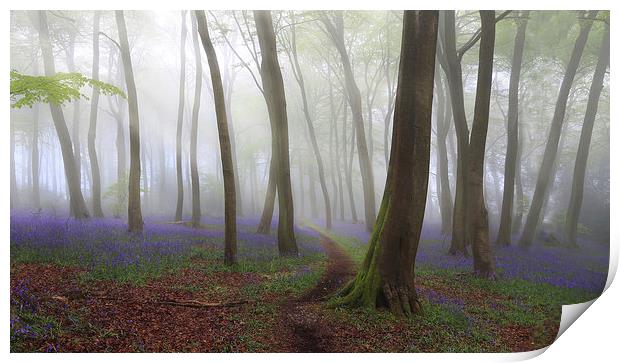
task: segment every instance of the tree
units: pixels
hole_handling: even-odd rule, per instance
[[[50,108],[54,125],[56,130],[61,148],[64,168],[66,176],[69,194],[70,209],[74,217],[79,218],[88,218],[89,215],[80,186],[80,180],[75,160],[73,147],[63,112],[58,103],[50,102]],[[40,44],[44,62],[44,71],[46,76],[58,80],[55,69],[51,42],[49,37],[47,19],[45,11],[38,11],[39,18],[38,27]],[[62,93],[57,93],[58,88],[52,87],[53,92],[47,92],[47,96],[55,96],[62,95]],[[75,95],[75,92],[68,93]],[[51,90],[48,86],[47,91]]]
[[[224,186],[225,222],[225,263],[232,266],[236,261],[236,200],[234,167],[228,125],[224,92],[217,57],[209,35],[206,17],[203,11],[194,11],[198,29],[207,58],[210,70],[217,121]]]
[[[344,38],[344,21],[342,11],[338,11],[331,16],[323,13],[320,19],[324,25],[327,33],[339,54],[344,71],[346,90],[348,100],[353,116],[357,146],[360,170],[362,175],[362,182],[364,198],[366,229],[371,231],[376,219],[376,211],[374,189],[374,179],[365,135],[362,108],[361,93],[356,83]]]
[[[185,88],[185,65],[186,61],[185,44],[187,34],[186,19],[186,11],[182,11],[181,14],[182,22],[180,51],[181,63],[179,87],[179,103],[177,115],[176,142],[176,159],[177,185],[177,199],[175,215],[175,220],[179,222],[182,218],[183,210],[183,201],[184,195],[183,186],[182,153],[182,140],[183,118],[184,110]]]
[[[414,266],[423,220],[427,193],[430,156],[431,122],[434,69],[438,21],[438,11],[404,11],[401,53],[393,126],[391,154],[386,185],[381,206],[364,261],[356,277],[333,303],[339,305],[372,307],[387,306],[394,314],[407,316],[420,312],[421,308],[414,285]]]
[[[278,246],[280,255],[298,255],[294,231],[294,213],[291,187],[288,133],[288,126],[284,88],[280,67],[277,56],[276,43],[271,15],[269,11],[254,11],[254,15],[261,54],[261,66],[260,70],[263,89],[268,101],[267,106],[270,120],[272,137],[272,165],[275,164],[274,170],[277,188],[279,212],[278,233]]]
[[[300,90],[302,101],[302,107],[310,141],[318,168],[319,180],[323,196],[325,208],[325,221],[327,229],[331,229],[332,223],[332,213],[329,195],[327,187],[323,162],[318,145],[317,139],[309,109],[304,78],[299,62],[297,50],[297,39],[294,13],[290,12],[291,16],[290,31],[290,40],[282,39],[289,59],[292,66],[293,74]],[[311,201],[315,199],[312,197]]]
[[[137,95],[133,72],[131,57],[125,21],[124,12],[116,10],[115,14],[118,30],[120,47],[128,98],[130,146],[130,167],[128,185],[128,228],[130,232],[136,232],[141,233],[143,229],[143,225],[140,196],[140,172],[141,168],[140,155],[140,136],[139,113],[137,99]]]
[[[493,60],[495,37],[495,11],[480,11],[481,25],[481,32],[477,86],[474,113],[471,135],[468,147],[469,157],[468,155],[467,217],[474,262],[474,269],[476,273],[484,277],[494,277],[494,266],[492,253],[490,247],[488,217],[484,196],[484,160],[489,117],[490,100],[493,69]]]
[[[609,43],[610,39],[609,27],[606,27],[604,35],[599,49],[597,65],[593,77],[588,97],[588,101],[575,162],[571,192],[566,219],[566,240],[570,245],[577,246],[576,240],[577,226],[583,198],[584,181],[592,134],[595,119],[598,107],[599,100],[602,89],[606,70],[609,65],[610,47]]]
[[[436,158],[437,156],[438,182],[438,194],[442,224],[442,235],[446,235],[450,233],[452,226],[452,218],[453,208],[448,171],[447,139],[450,128],[451,110],[449,96],[449,90],[443,86],[439,69],[436,70],[435,82],[437,98],[437,134],[436,132],[437,147]]]
[[[103,212],[101,206],[101,180],[99,166],[95,144],[97,125],[97,118],[99,95],[98,87],[94,87],[91,101],[90,120],[88,134],[88,151],[92,176],[92,192],[93,214],[96,217],[103,217]],[[93,23],[93,53],[92,80],[99,80],[99,39],[100,17],[100,11],[95,11]]]
[[[566,106],[571,87],[576,74],[577,70],[593,21],[598,11],[589,11],[587,15],[579,21],[580,31],[575,43],[560,89],[556,103],[553,117],[546,144],[543,158],[538,175],[536,186],[530,207],[519,243],[523,247],[529,247],[532,243],[540,221],[540,217],[549,187],[553,166],[555,162],[564,119],[566,111]]]
[[[508,140],[506,153],[504,173],[504,184],[499,232],[497,237],[496,244],[506,246],[511,244],[512,228],[513,204],[515,192],[515,177],[517,165],[517,157],[519,145],[519,126],[518,122],[519,112],[519,86],[527,23],[529,15],[529,11],[523,11],[518,18],[512,61],[509,88],[509,97],[507,131],[507,136]]]
[[[190,139],[190,159],[192,194],[192,226],[196,229],[200,224],[201,215],[200,198],[200,186],[197,159],[197,146],[198,120],[200,108],[202,77],[202,66],[200,52],[198,35],[195,16],[192,16],[192,35],[194,47],[196,76],[195,81],[195,91],[192,112]]]

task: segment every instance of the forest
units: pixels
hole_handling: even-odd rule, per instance
[[[83,10],[14,10],[10,11],[10,352],[522,352],[550,346],[558,334],[562,305],[589,301],[602,293],[607,279],[610,254],[610,11],[600,10],[438,10],[373,11],[179,10],[175,11]]]

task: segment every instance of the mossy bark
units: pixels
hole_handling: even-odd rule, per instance
[[[342,290],[332,304],[372,308],[386,307],[397,316],[410,316],[422,311],[415,288],[414,277],[414,264],[422,226],[426,201],[430,156],[431,116],[438,16],[438,11],[405,11],[404,17],[399,74],[390,160],[386,185],[377,220],[374,225],[366,256],[356,278]]]

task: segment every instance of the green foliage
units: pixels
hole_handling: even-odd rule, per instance
[[[113,214],[117,218],[124,214],[127,209],[128,197],[128,175],[125,173],[113,184],[109,186],[108,190],[104,193],[104,198],[112,200],[111,206]]]
[[[114,86],[104,82],[88,78],[80,73],[57,73],[52,76],[34,76],[22,74],[12,69],[10,75],[10,96],[12,108],[32,107],[34,103],[49,103],[54,105],[61,106],[68,102],[82,98],[87,99],[89,98],[81,92],[81,88],[88,86],[98,89],[103,95],[118,95],[126,99],[126,97],[122,90]]]

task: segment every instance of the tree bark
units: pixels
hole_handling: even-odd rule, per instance
[[[541,212],[545,201],[551,177],[551,174],[558,150],[558,145],[561,133],[566,110],[566,106],[571,87],[592,26],[592,21],[597,15],[598,11],[589,11],[584,20],[580,20],[580,31],[575,43],[559,92],[543,158],[538,176],[535,190],[520,240],[519,245],[527,248],[531,245],[539,225]]]
[[[209,35],[206,17],[203,11],[195,11],[196,21],[209,66],[212,83],[216,115],[221,158],[222,170],[224,185],[225,244],[224,259],[226,265],[233,265],[236,261],[237,248],[236,233],[236,204],[235,177],[231,146],[223,87],[217,57]]]
[[[454,254],[468,255],[467,247],[470,243],[467,239],[469,235],[466,221],[467,199],[467,176],[469,133],[465,112],[463,90],[461,64],[456,53],[455,15],[455,11],[441,11],[444,15],[441,39],[442,47],[447,62],[441,64],[446,74],[450,92],[455,129],[457,137],[457,151],[458,155],[457,162],[456,192],[452,224],[452,238],[449,253]]]
[[[270,11],[254,11],[254,15],[261,54],[261,77],[263,88],[269,100],[267,103],[270,119],[272,134],[272,158],[276,163],[275,171],[279,208],[278,235],[278,246],[280,255],[284,256],[289,255],[298,256],[298,250],[294,230],[294,212],[290,176],[290,169],[287,114],[283,81],[277,56],[276,41]]]
[[[103,217],[103,213],[101,205],[101,178],[95,143],[97,127],[97,117],[99,97],[99,89],[94,86],[91,101],[90,120],[88,134],[88,150],[92,176],[92,193],[93,213],[94,217]],[[100,17],[100,11],[95,11],[93,29],[93,54],[92,79],[99,80],[99,39]]]
[[[80,186],[80,179],[77,168],[71,140],[62,109],[58,106],[50,104],[50,108],[53,121],[61,148],[64,167],[69,195],[70,209],[74,218],[88,218],[89,215]],[[39,22],[38,26],[40,46],[41,46],[44,63],[44,71],[46,76],[52,76],[56,73],[55,68],[51,44],[49,36],[46,11],[39,11]]]
[[[262,234],[269,234],[272,220],[276,194],[276,170],[274,165],[275,161],[273,154],[270,160],[269,167],[268,180],[266,193],[260,221],[257,229],[257,233]]]
[[[351,135],[350,150],[348,160],[346,154],[346,147],[347,143],[345,142],[343,146],[345,153],[344,159],[345,165],[345,171],[348,188],[349,199],[351,208],[352,220],[353,223],[358,223],[358,219],[354,195],[353,187],[352,172],[353,158],[355,147],[355,142],[356,134],[354,125],[352,125],[351,130]],[[343,128],[346,128],[347,114],[347,108],[343,106],[344,113],[344,117]]]
[[[594,74],[589,93],[587,106],[581,133],[575,162],[571,192],[566,220],[566,241],[573,246],[577,245],[576,234],[577,236],[577,226],[583,198],[584,181],[594,123],[598,107],[599,100],[603,85],[606,70],[609,65],[610,47],[610,39],[609,26],[605,31],[599,51],[597,65]]]
[[[507,147],[504,172],[504,182],[500,225],[496,244],[506,246],[511,245],[513,208],[514,196],[515,178],[517,163],[517,156],[519,145],[519,137],[518,133],[519,129],[518,121],[519,109],[519,86],[525,39],[529,11],[523,11],[518,22],[512,60],[509,88],[509,98],[507,132]]]
[[[467,202],[467,223],[469,227],[473,256],[475,273],[488,278],[494,278],[494,265],[489,236],[488,212],[485,205],[484,190],[484,166],[485,150],[488,126],[492,78],[494,46],[495,40],[495,11],[480,11],[481,25],[481,33],[479,57],[477,86],[473,121],[471,135],[471,139],[469,144]]]
[[[15,133],[14,126],[10,124],[10,154],[11,152],[10,159],[10,208],[12,209],[16,207],[18,202],[17,193],[16,166],[15,168]]]
[[[128,185],[128,228],[131,233],[141,233],[143,229],[143,225],[140,196],[140,172],[141,168],[140,153],[140,131],[139,114],[136,88],[133,73],[131,57],[124,16],[124,12],[115,10],[115,14],[118,30],[120,46],[128,98],[129,122],[130,150],[130,165]]]
[[[176,169],[177,191],[177,199],[175,215],[175,221],[181,221],[183,214],[183,204],[184,196],[183,183],[182,150],[182,136],[184,112],[185,88],[185,71],[186,57],[185,44],[187,35],[186,18],[186,11],[182,11],[181,14],[182,21],[181,34],[180,57],[181,61],[179,88],[179,102],[177,114],[176,143]]]
[[[449,106],[449,91],[443,87],[439,70],[437,70],[435,77],[436,92],[438,96],[437,119],[437,152],[436,154],[438,167],[438,192],[442,225],[441,225],[442,235],[448,235],[452,227],[452,219],[453,207],[448,170],[447,138],[450,127],[450,117],[451,109]]]
[[[342,12],[340,10],[332,20],[326,17],[321,19],[327,30],[334,45],[339,53],[344,71],[345,83],[347,90],[348,101],[352,111],[357,143],[359,165],[362,178],[362,184],[364,197],[365,215],[365,223],[368,231],[372,231],[376,218],[376,210],[374,190],[374,178],[367,145],[362,109],[361,93],[355,80],[351,64],[344,40],[344,22]]]
[[[430,154],[432,99],[438,16],[437,11],[405,11],[398,82],[394,116],[390,162],[385,190],[380,210],[363,264],[355,279],[341,293],[341,297],[335,300],[334,304],[375,308],[384,306],[397,315],[409,316],[421,312],[421,306],[414,286],[414,267],[422,226],[427,195]]]
[[[195,79],[195,91],[193,103],[192,114],[190,137],[190,158],[191,180],[192,206],[192,227],[197,228],[200,224],[201,215],[200,196],[200,187],[197,158],[197,146],[198,120],[200,108],[202,81],[202,67],[198,35],[195,16],[192,16],[192,35],[194,48],[196,76]]]

